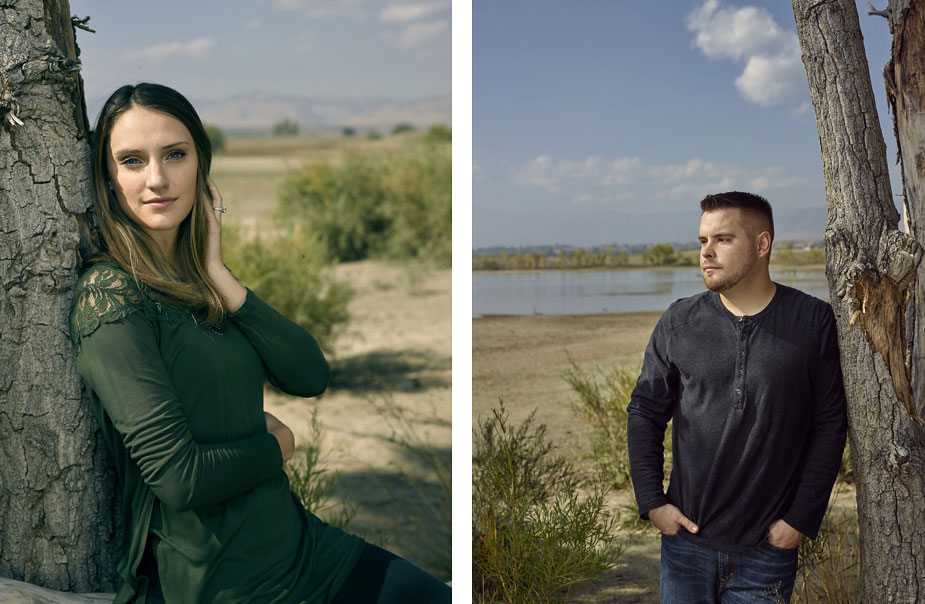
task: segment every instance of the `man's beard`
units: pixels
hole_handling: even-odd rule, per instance
[[[730,289],[739,283],[753,268],[757,260],[757,256],[753,256],[747,264],[739,265],[737,269],[731,272],[725,266],[721,268],[718,275],[709,276],[702,271],[702,277],[707,288],[712,291],[717,293],[721,293]]]

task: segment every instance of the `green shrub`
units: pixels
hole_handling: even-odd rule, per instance
[[[294,136],[298,134],[299,129],[299,125],[296,121],[286,118],[285,119],[274,124],[272,131],[274,136]]]
[[[388,214],[391,222],[387,239],[386,254],[393,258],[411,258],[431,261],[441,266],[451,266],[452,208],[452,155],[451,144],[429,143],[415,146],[400,153],[394,154],[384,160],[382,185],[386,192]]]
[[[281,219],[300,221],[320,236],[328,257],[342,261],[352,261],[383,254],[389,225],[379,162],[373,155],[345,152],[337,163],[322,161],[306,165],[286,177],[280,187],[278,210]]]
[[[292,459],[287,462],[284,468],[289,479],[292,491],[297,495],[304,507],[328,523],[342,529],[347,526],[356,514],[356,505],[351,502],[337,502],[331,499],[340,477],[340,472],[331,471],[324,467],[320,446],[322,431],[317,419],[317,410],[313,410],[311,418],[311,435],[308,442],[301,442],[297,445]]]
[[[396,135],[401,134],[407,132],[411,132],[415,130],[414,126],[408,123],[403,122],[395,125],[392,129],[391,132],[392,135]]]
[[[342,261],[351,261],[371,257],[423,260],[447,267],[451,262],[451,198],[452,156],[450,143],[421,142],[415,146],[386,155],[346,151],[337,161],[323,161],[307,165],[285,177],[279,193],[279,216],[287,221],[299,221],[320,235],[329,256]]]
[[[576,415],[591,427],[589,457],[599,461],[602,471],[613,488],[619,489],[630,484],[631,480],[627,442],[627,410],[639,371],[632,371],[622,368],[618,368],[605,375],[599,368],[593,376],[580,367],[577,362],[570,358],[570,368],[564,372],[564,378],[580,398],[570,404]],[[671,472],[671,424],[670,422],[663,442],[666,460],[666,476]]]
[[[223,259],[239,280],[281,313],[310,332],[322,348],[329,350],[336,336],[349,319],[348,306],[353,293],[348,285],[334,278],[322,245],[316,237],[306,233],[297,225],[282,229],[275,233],[246,237],[240,225],[227,220],[223,226]]]
[[[535,411],[519,427],[510,426],[502,400],[499,408],[493,409],[491,418],[480,422],[473,450],[473,525],[472,544],[474,600],[481,603],[502,602],[509,604],[566,601],[576,584],[598,578],[603,571],[613,565],[621,552],[614,538],[615,519],[604,517],[604,492],[596,487],[585,499],[580,498],[573,470],[563,457],[553,455],[554,445],[546,442],[546,425],[533,426]]]
[[[225,149],[225,140],[223,132],[219,127],[212,125],[203,125],[211,144],[213,153],[216,153]]]
[[[424,141],[428,143],[452,143],[452,132],[448,127],[442,124],[438,124],[430,127],[425,135]]]
[[[646,264],[657,266],[668,266],[678,264],[679,257],[673,246],[669,244],[657,244],[652,246],[644,253],[643,257]]]

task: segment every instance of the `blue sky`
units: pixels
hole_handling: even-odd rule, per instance
[[[125,82],[154,81],[174,86],[193,100],[213,100],[255,90],[303,96],[314,99],[365,99],[414,100],[451,94],[451,0],[236,0],[232,1],[202,0],[115,3],[99,0],[71,0],[71,11],[80,17],[91,16],[90,26],[96,34],[77,30],[91,121],[99,107],[92,106]]]
[[[824,184],[816,129],[790,2],[734,2],[730,0],[623,2],[612,0],[474,0],[472,17],[473,123],[473,247],[562,243],[580,245],[651,242],[650,230],[639,230],[640,221],[669,221],[680,213],[691,217],[691,240],[696,239],[699,201],[706,193],[737,189],[764,194],[776,209],[825,207]],[[891,122],[886,108],[880,70],[890,56],[890,36],[886,19],[868,16],[865,1],[857,3],[890,163],[896,154]],[[895,194],[900,193],[898,168],[891,166]]]

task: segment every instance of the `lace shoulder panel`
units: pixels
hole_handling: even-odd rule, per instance
[[[81,339],[90,335],[102,324],[117,321],[135,312],[142,312],[153,317],[153,311],[140,285],[130,276],[113,263],[95,264],[81,276],[76,286],[70,312],[69,324],[72,343],[78,351]]]

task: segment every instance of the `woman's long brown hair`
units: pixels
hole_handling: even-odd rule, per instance
[[[93,136],[93,179],[95,205],[106,249],[94,259],[110,259],[158,294],[162,301],[171,306],[190,311],[200,323],[215,325],[223,320],[227,310],[218,289],[208,275],[205,265],[208,219],[211,204],[206,179],[210,171],[212,154],[211,142],[195,110],[186,98],[171,88],[156,84],[143,83],[121,87],[112,94],[102,108]],[[190,213],[179,226],[172,258],[166,257],[151,237],[124,212],[111,188],[106,160],[110,134],[117,120],[131,107],[139,107],[164,113],[179,120],[191,134],[197,154],[196,198]]]

